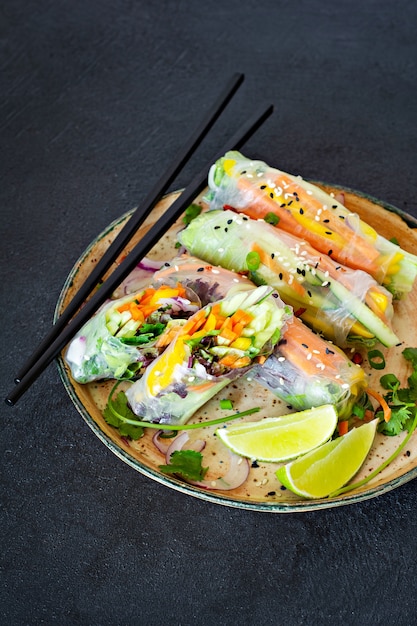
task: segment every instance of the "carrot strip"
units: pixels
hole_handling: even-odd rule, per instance
[[[339,436],[343,436],[343,435],[347,434],[349,427],[348,420],[343,420],[339,422],[338,423],[338,432]]]
[[[367,391],[368,394],[378,401],[383,411],[384,417],[385,422],[389,422],[389,421],[391,417],[391,410],[383,396],[379,393],[374,390],[368,388]]]

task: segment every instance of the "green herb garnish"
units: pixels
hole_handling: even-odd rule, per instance
[[[279,223],[280,219],[276,214],[272,212],[268,212],[264,217],[264,221],[270,224],[275,226]]]
[[[170,455],[170,464],[160,465],[159,467],[162,472],[169,474],[176,474],[186,479],[194,481],[199,481],[203,479],[209,467],[202,467],[202,454],[193,450],[176,450]]]
[[[259,267],[261,262],[259,253],[255,251],[252,251],[247,254],[246,259],[246,263],[249,270],[250,271],[256,271]]]
[[[185,211],[184,217],[183,218],[183,222],[187,225],[195,218],[200,214],[202,210],[202,206],[192,203],[194,204],[189,205]]]
[[[384,369],[386,364],[384,356],[380,350],[376,349],[368,351],[368,360],[369,364],[372,368],[380,370]]]
[[[403,388],[397,377],[391,373],[383,375],[380,379],[380,384],[387,392],[384,396],[391,410],[391,419],[387,422],[382,421],[379,427],[379,431],[387,435],[392,436],[397,435],[404,430],[409,430],[417,413],[416,401],[417,401],[417,348],[405,348],[402,353],[405,359],[411,363],[413,370],[407,381],[408,385]],[[376,416],[381,418],[383,412],[377,411]]]
[[[126,395],[120,391],[114,400],[109,398],[107,405],[103,412],[103,415],[106,422],[118,430],[121,436],[129,437],[133,440],[137,440],[143,436],[144,430],[142,426],[129,423],[125,420],[135,418],[135,416],[128,406]]]

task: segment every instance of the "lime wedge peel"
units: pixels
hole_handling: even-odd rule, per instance
[[[329,404],[280,417],[266,418],[257,422],[245,422],[218,429],[216,433],[220,440],[235,453],[248,458],[268,462],[283,462],[303,455],[319,447],[330,439],[336,428],[338,419],[337,412],[334,406]]]
[[[276,473],[278,480],[286,487],[298,495],[310,499],[318,499],[327,497],[340,489],[350,481],[362,466],[370,450],[374,440],[377,427],[379,421],[375,419],[370,422],[352,430],[343,436],[325,443],[317,449],[279,468]]]

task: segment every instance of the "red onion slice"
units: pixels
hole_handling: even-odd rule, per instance
[[[213,480],[205,480],[196,482],[190,481],[193,485],[210,490],[222,490],[226,491],[235,489],[242,485],[248,478],[250,470],[250,466],[248,460],[245,458],[235,454],[229,450],[230,462],[229,468],[224,476]]]
[[[248,460],[228,450],[230,461],[229,469],[224,476],[216,479],[205,479],[201,481],[187,481],[192,485],[210,490],[222,490],[226,491],[235,489],[243,484],[248,478],[250,467]],[[201,440],[194,441],[191,447],[186,447],[186,443],[190,440],[187,432],[183,431],[174,440],[169,447],[166,453],[166,461],[169,465],[171,454],[177,450],[188,449],[193,449],[200,452],[205,446],[205,442]]]

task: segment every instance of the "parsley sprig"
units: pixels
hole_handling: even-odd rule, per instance
[[[387,436],[395,436],[405,430],[409,431],[417,412],[417,348],[405,348],[402,353],[405,359],[411,363],[413,370],[407,381],[407,386],[401,386],[401,383],[395,375],[391,373],[383,375],[380,379],[380,385],[388,392],[383,396],[391,409],[391,419],[387,422],[382,420],[378,430]],[[382,411],[377,411],[375,416],[382,419]]]

